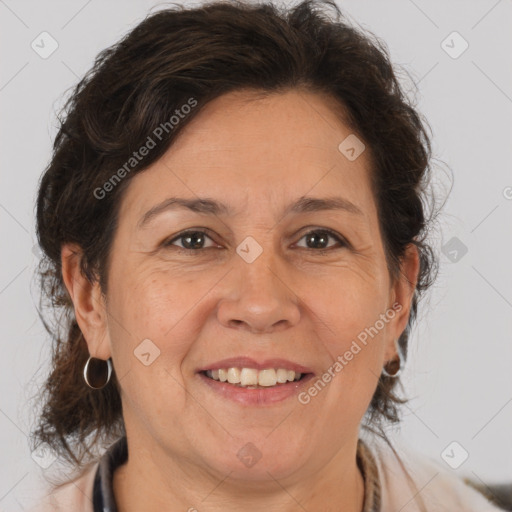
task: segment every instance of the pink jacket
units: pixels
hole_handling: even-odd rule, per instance
[[[414,498],[418,490],[428,512],[497,512],[501,510],[492,504],[477,491],[466,485],[439,457],[439,461],[424,456],[403,445],[393,444],[418,489],[413,489],[396,457],[387,444],[380,440],[364,440],[365,443],[373,457],[378,473],[378,480],[380,484],[381,512],[422,512]],[[93,481],[99,463],[95,463],[76,480],[59,487],[48,494],[39,505],[29,512],[93,512],[92,497]]]

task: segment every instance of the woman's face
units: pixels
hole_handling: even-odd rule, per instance
[[[412,290],[403,280],[393,284],[387,268],[375,202],[370,185],[368,152],[358,146],[338,147],[352,133],[337,117],[328,99],[309,93],[294,91],[247,103],[248,93],[231,93],[209,103],[182,133],[170,150],[156,163],[132,179],[121,204],[118,228],[112,245],[104,338],[88,344],[92,352],[111,355],[121,388],[125,422],[130,441],[186,465],[197,466],[212,474],[256,480],[311,473],[355,449],[359,425],[374,392],[384,363],[394,355],[393,342],[405,328]],[[213,380],[205,371],[239,368],[247,386]],[[171,197],[189,201],[208,200],[199,208],[186,208],[176,202],[162,208]],[[299,372],[308,374],[302,380],[276,384],[274,379],[294,379]],[[237,370],[228,370],[228,380],[236,380]],[[249,386],[260,378],[262,387]],[[187,231],[199,232],[179,237]]]

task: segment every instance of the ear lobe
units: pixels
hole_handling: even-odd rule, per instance
[[[104,299],[98,282],[91,283],[87,277],[81,272],[80,264],[83,253],[82,249],[75,244],[64,244],[61,249],[61,255],[62,275],[64,283],[73,303],[76,320],[83,334],[88,346],[90,355],[94,357],[107,360],[110,356],[110,345],[107,335],[106,313]]]

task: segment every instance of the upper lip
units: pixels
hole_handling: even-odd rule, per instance
[[[253,368],[258,370],[262,370],[271,368],[276,369],[281,369],[292,370],[298,373],[313,373],[311,369],[292,361],[280,358],[274,358],[257,361],[251,358],[242,356],[225,359],[211,363],[199,369],[198,372],[229,368]]]

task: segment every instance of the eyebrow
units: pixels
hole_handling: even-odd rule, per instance
[[[186,209],[198,213],[216,216],[221,215],[234,216],[234,210],[229,206],[223,203],[207,198],[188,199],[184,198],[170,197],[148,210],[140,219],[138,223],[138,229],[142,228],[158,215],[165,211],[180,209]],[[340,210],[359,215],[364,215],[359,207],[345,198],[339,197],[316,198],[303,196],[293,203],[286,207],[283,216],[293,213],[297,214],[311,212],[326,210]]]

